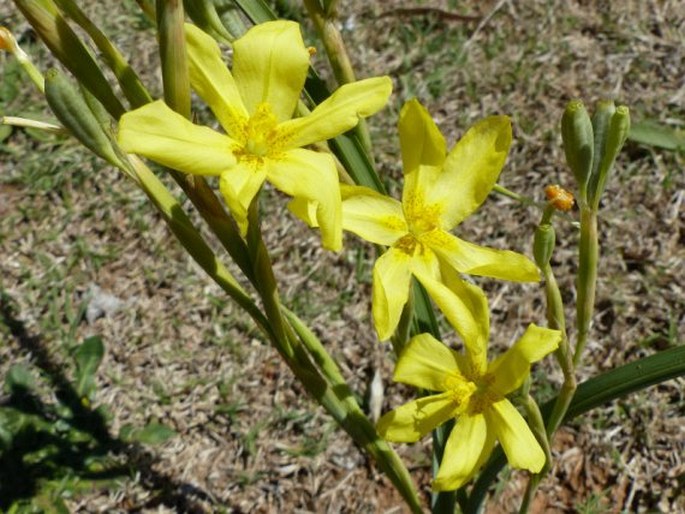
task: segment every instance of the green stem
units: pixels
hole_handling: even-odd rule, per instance
[[[93,58],[90,52],[68,24],[52,0],[13,0],[23,15],[56,58],[74,75],[76,79],[94,95],[103,105],[114,119],[118,119],[126,111],[99,66]]]
[[[44,93],[45,88],[44,83],[44,78],[41,72],[35,66],[29,58],[26,52],[17,45],[13,53],[15,57],[31,80],[41,93]]]
[[[319,0],[303,0],[310,18],[314,24],[326,51],[333,72],[339,85],[351,83],[356,80],[355,74],[341,34],[336,23],[334,9],[324,10]],[[365,120],[360,119],[355,131],[359,138],[369,157],[373,158],[371,152],[372,147],[370,135]]]
[[[336,362],[325,349],[322,343],[310,329],[293,313],[284,307],[283,312],[299,339],[290,342],[296,350],[299,344],[303,344],[331,386],[336,398],[342,405],[345,415],[341,417],[340,409],[336,408],[332,413],[342,428],[352,437],[356,444],[365,449],[374,459],[379,467],[390,479],[395,487],[403,497],[413,512],[418,513],[422,512],[421,505],[409,473],[401,460],[388,444],[379,437],[373,425],[363,412],[348,384],[344,379]],[[299,365],[307,364],[300,358]]]
[[[281,306],[270,260],[259,229],[258,200],[254,200],[249,211],[248,247],[254,265],[257,284],[274,336],[273,340],[274,345],[307,390],[334,418],[359,446],[365,449],[388,476],[414,513],[423,512],[408,471],[394,451],[380,438],[372,424],[361,409],[337,365],[314,334],[290,311]],[[291,324],[284,323],[283,314]],[[316,365],[311,362],[310,355],[314,358]]]
[[[523,498],[519,513],[523,514],[527,513],[538,486],[541,481],[546,475],[551,467],[552,456],[548,436],[545,427],[545,423],[539,408],[536,402],[528,392],[526,387],[526,392],[524,400],[524,407],[526,411],[529,424],[537,441],[539,442],[546,456],[546,461],[544,466],[540,473],[530,476],[528,482]]]
[[[156,0],[156,15],[158,28],[159,44],[165,100],[168,106],[186,118],[190,118],[190,83],[184,29],[184,12],[182,0]]]
[[[251,316],[259,328],[270,340],[274,337],[268,320],[236,280],[217,258],[186,215],[178,202],[159,179],[152,172],[137,156],[129,155],[128,160],[131,166],[123,170],[136,181],[162,215],[172,231],[193,259],[231,298]]]
[[[572,358],[566,328],[562,297],[550,265],[548,264],[542,269],[545,283],[547,306],[547,319],[549,328],[560,330],[563,335],[558,348],[555,352],[555,356],[562,370],[564,377],[564,382],[547,424],[546,432],[550,440],[560,425],[576,389],[575,369]]]
[[[100,52],[117,79],[125,96],[134,108],[141,106],[152,101],[151,96],[125,58],[106,36],[86,15],[73,0],[56,0],[57,5],[88,34]]]
[[[248,220],[247,249],[252,265],[257,289],[264,305],[264,310],[274,332],[275,337],[274,342],[282,354],[288,359],[292,360],[295,356],[290,340],[287,336],[279,296],[277,285],[267,248],[262,238],[259,215],[259,195],[257,195],[250,206],[248,212]]]
[[[577,366],[588,340],[590,326],[594,309],[599,249],[597,234],[597,212],[590,208],[583,208],[581,214],[579,252],[579,265],[577,281],[577,318],[576,322],[578,335],[573,360],[574,365]]]

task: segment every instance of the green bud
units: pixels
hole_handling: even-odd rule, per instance
[[[224,25],[217,11],[214,0],[184,0],[183,3],[186,13],[196,25],[216,39],[225,43],[231,43],[235,38]],[[238,7],[231,5],[227,10],[237,15]]]
[[[535,261],[539,268],[543,269],[548,265],[555,247],[556,240],[554,228],[549,224],[541,224],[536,228],[534,238],[533,253]]]
[[[125,111],[121,103],[98,65],[86,47],[66,21],[52,0],[13,0],[18,8],[55,57],[86,87],[95,95],[113,117],[118,119]]]
[[[561,125],[562,137],[566,160],[573,173],[578,185],[579,201],[586,202],[587,188],[592,169],[594,149],[594,141],[592,121],[582,101],[578,100],[573,100],[568,103],[563,115]]]
[[[45,82],[45,93],[48,104],[61,123],[85,146],[94,153],[117,167],[121,167],[121,162],[118,157],[111,141],[105,132],[97,117],[93,114],[85,100],[77,90],[61,72],[55,69],[50,69],[46,75]]]
[[[604,191],[606,183],[614,164],[615,160],[622,148],[628,136],[630,129],[630,118],[628,106],[619,106],[612,114],[605,137],[603,152],[601,161],[594,176],[591,184],[593,188],[589,191],[591,204],[595,210],[598,208],[600,198]]]

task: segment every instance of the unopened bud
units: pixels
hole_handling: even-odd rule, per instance
[[[0,26],[0,49],[11,53],[15,53],[18,46],[16,40],[11,32],[6,28]]]
[[[82,96],[63,74],[56,69],[52,69],[46,74],[45,91],[48,104],[59,120],[81,143],[94,153],[117,167],[121,166],[121,162],[113,146],[112,142],[105,132],[100,122],[93,113]]]
[[[628,106],[618,106],[612,114],[605,135],[602,158],[591,183],[592,187],[589,191],[589,198],[591,203],[595,209],[599,206],[599,200],[605,189],[606,184],[617,157],[627,139],[630,128],[630,116]]]
[[[539,268],[543,269],[549,264],[555,245],[555,231],[551,224],[543,224],[536,227],[534,238],[533,253],[535,261]]]
[[[581,200],[585,201],[587,187],[593,165],[594,143],[593,125],[589,115],[582,101],[573,99],[567,106],[562,117],[561,127],[562,137],[566,160],[573,173],[577,183]]]

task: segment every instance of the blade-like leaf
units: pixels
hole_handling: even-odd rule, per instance
[[[117,119],[126,111],[105,77],[101,69],[85,46],[63,17],[52,0],[15,0],[15,3],[24,16],[55,57],[100,101],[114,118]]]
[[[645,120],[636,123],[632,125],[629,135],[629,139],[638,143],[646,145],[653,146],[669,150],[679,151],[685,151],[685,130],[678,130],[653,121]]]

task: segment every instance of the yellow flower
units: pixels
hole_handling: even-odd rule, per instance
[[[374,114],[386,104],[392,87],[389,77],[372,78],[342,86],[308,115],[300,118],[292,118],[308,71],[310,54],[303,42],[299,27],[295,22],[275,21],[255,26],[235,42],[232,72],[223,65],[218,44],[194,25],[185,26],[192,87],[213,111],[226,134],[192,123],[170,109],[160,100],[126,114],[120,119],[119,142],[126,151],[140,154],[174,169],[194,174],[220,176],[220,189],[244,236],[247,229],[247,209],[266,179],[287,195],[312,202],[316,207],[316,217],[321,230],[323,243],[328,249],[339,250],[342,245],[341,211],[338,178],[333,157],[302,148],[312,143],[332,138],[354,127],[360,118]]]
[[[443,311],[447,312],[441,303],[444,292],[437,291],[438,284],[450,283],[461,291],[465,288],[457,273],[465,273],[518,281],[538,281],[539,275],[536,266],[525,256],[509,251],[496,250],[472,244],[452,235],[449,231],[477,209],[487,196],[497,180],[506,158],[511,141],[511,127],[508,117],[493,116],[475,123],[448,154],[444,138],[426,110],[417,100],[410,100],[402,109],[399,122],[400,141],[405,177],[405,183],[401,202],[360,186],[343,186],[343,229],[353,232],[370,242],[391,247],[376,261],[373,272],[373,317],[380,340],[388,339],[397,327],[403,306],[407,302],[412,274],[424,285]]]
[[[394,375],[394,380],[438,393],[408,403],[386,414],[379,420],[377,428],[382,437],[393,442],[415,442],[441,424],[453,418],[458,418],[446,444],[441,465],[433,483],[433,490],[440,491],[457,489],[470,480],[488,458],[496,441],[499,441],[511,466],[538,473],[545,463],[545,454],[525,421],[506,396],[520,387],[529,374],[531,365],[556,349],[561,338],[560,332],[531,324],[520,339],[505,353],[488,364],[485,346],[473,340],[465,341],[467,350],[464,354],[451,350],[428,334],[421,334],[410,341],[399,357]],[[480,341],[487,341],[487,328],[483,328]]]

